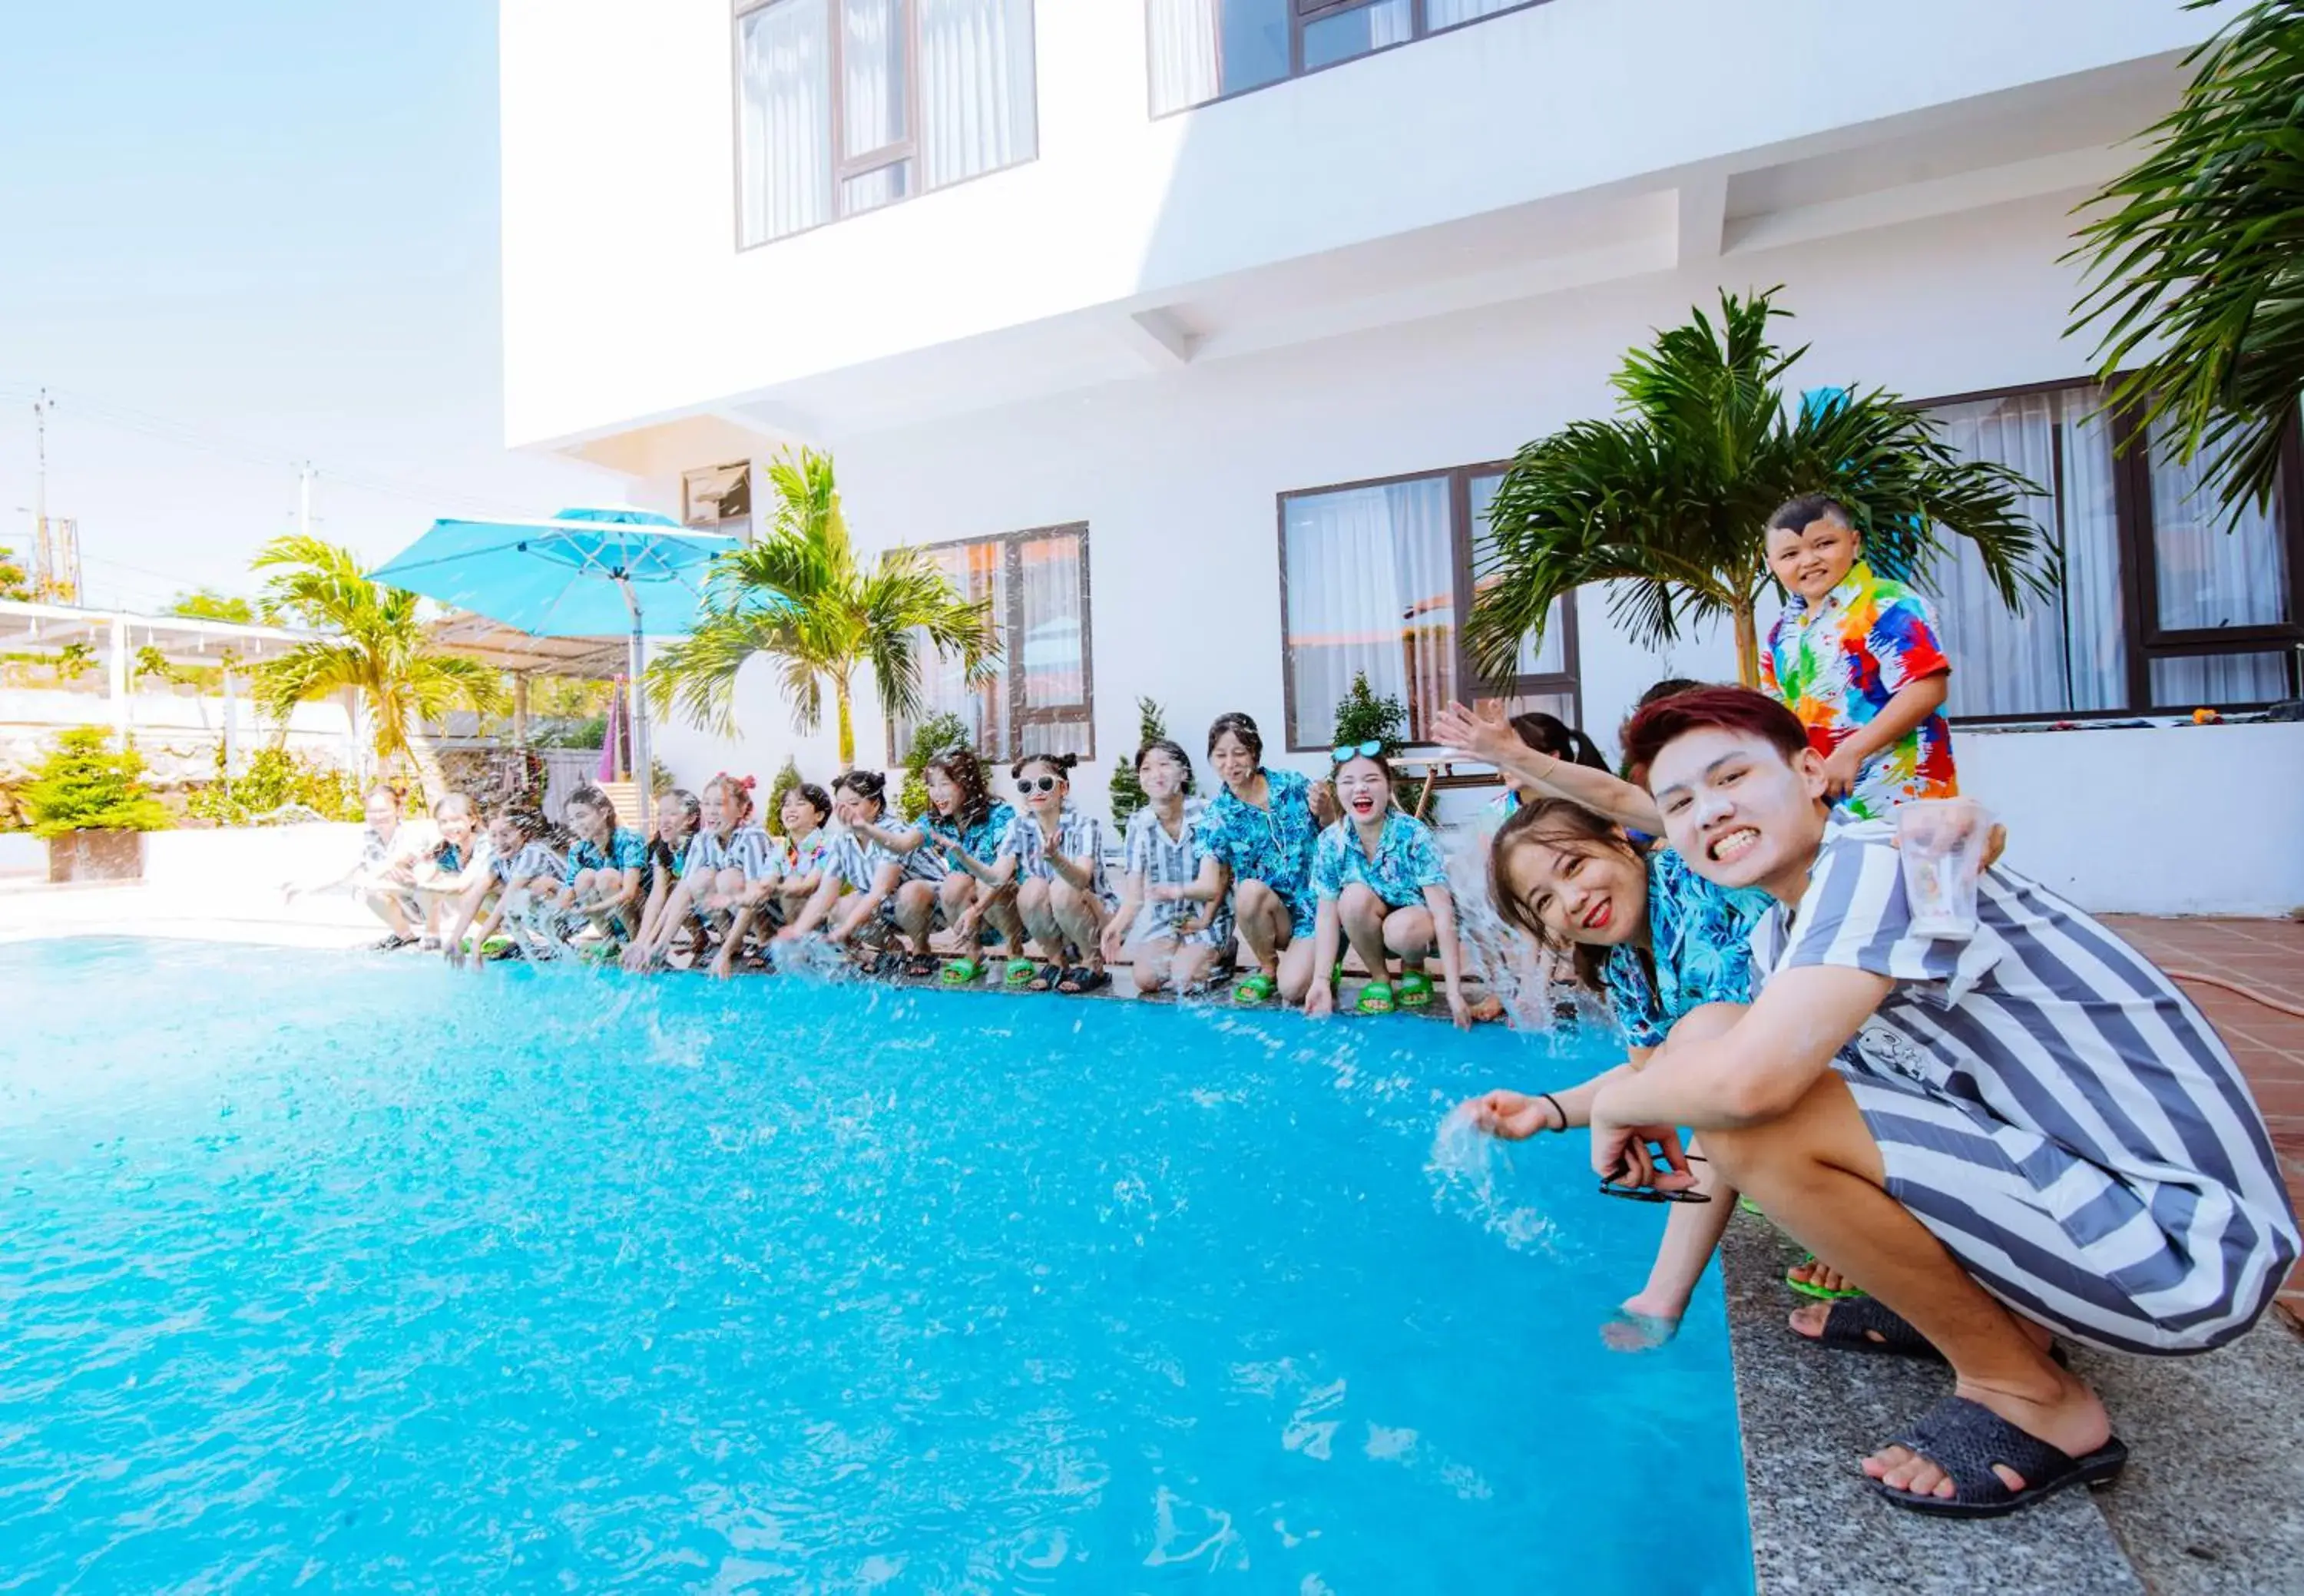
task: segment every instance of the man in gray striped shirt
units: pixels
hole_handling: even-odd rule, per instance
[[[2209,1024],[2164,974],[2089,916],[2012,870],[1986,871],[1974,930],[1953,938],[1915,934],[1890,825],[1828,825],[1820,764],[1787,709],[1747,690],[1719,687],[1669,698],[1639,714],[1626,732],[1627,760],[1645,767],[1671,845],[1704,877],[1724,887],[1762,886],[1778,903],[1753,934],[1761,991],[1749,1010],[1604,1088],[1591,1108],[1595,1167],[1677,1184],[1649,1163],[1650,1144],[1677,1165],[1676,1125],[1697,1129],[1718,1174],[1876,1299],[1829,1309],[1867,1328],[1856,1337],[1830,1334],[1821,1304],[1795,1317],[1794,1329],[1830,1344],[1940,1354],[1955,1375],[1955,1393],[1864,1464],[1876,1490],[1901,1506],[1952,1516],[2005,1514],[2068,1484],[2108,1482],[2126,1459],[2096,1394],[2049,1356],[2053,1334],[2143,1354],[2198,1352],[2232,1341],[2263,1313],[2299,1252],[2298,1227],[2261,1117],[2231,1056]]]

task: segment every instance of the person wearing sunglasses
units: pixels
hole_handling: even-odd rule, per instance
[[[1462,989],[1462,957],[1453,899],[1437,842],[1430,828],[1393,803],[1393,773],[1377,741],[1334,748],[1334,785],[1344,816],[1318,837],[1309,873],[1317,903],[1313,963],[1315,971],[1334,971],[1347,940],[1369,973],[1355,1005],[1361,1014],[1389,1014],[1396,1006],[1420,1007],[1430,1003],[1434,987],[1423,966],[1436,947],[1443,970],[1445,999],[1455,1023],[1468,1029],[1474,1020]],[[1334,979],[1314,981],[1304,997],[1307,1015],[1319,1018],[1334,1011]],[[1396,989],[1389,975],[1391,956],[1397,955],[1402,972]]]
[[[1314,818],[1309,780],[1296,772],[1263,766],[1263,743],[1254,719],[1242,712],[1219,716],[1210,728],[1207,751],[1222,784],[1207,806],[1208,847],[1232,874],[1233,914],[1241,940],[1256,968],[1232,988],[1235,1003],[1260,1005],[1277,994],[1289,1004],[1300,1002],[1311,983],[1317,904],[1310,887],[1310,859],[1321,828]]]
[[[1011,776],[1021,805],[988,868],[964,855],[955,862],[991,890],[986,907],[996,916],[1007,913],[1005,889],[1013,887],[1013,914],[1046,960],[1028,983],[1032,991],[1091,992],[1107,985],[1102,931],[1115,901],[1106,881],[1102,824],[1069,802],[1069,773],[1078,759],[1071,754],[1032,754],[1013,765]]]

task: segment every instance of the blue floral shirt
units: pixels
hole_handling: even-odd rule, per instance
[[[961,849],[980,862],[990,863],[1015,816],[1014,808],[1004,801],[993,800],[982,821],[964,828],[955,819],[930,811],[921,822],[935,844],[956,843]]]
[[[1222,783],[1207,803],[1206,828],[1210,850],[1225,863],[1236,883],[1249,880],[1262,881],[1290,904],[1295,935],[1307,934],[1313,924],[1315,900],[1310,883],[1312,855],[1320,831],[1310,811],[1309,779],[1298,772],[1266,768],[1261,771],[1268,785],[1266,809],[1247,804]]]
[[[1436,838],[1430,828],[1395,808],[1385,814],[1374,858],[1365,851],[1351,820],[1338,820],[1318,836],[1311,868],[1311,883],[1319,901],[1336,900],[1345,886],[1356,883],[1368,887],[1391,908],[1402,908],[1422,903],[1426,887],[1446,886],[1446,874]]]
[[[578,839],[567,852],[563,878],[563,886],[572,886],[578,872],[587,870],[614,869],[619,870],[646,869],[648,862],[647,841],[635,829],[617,828],[605,850],[584,839]]]
[[[1664,848],[1649,855],[1647,922],[1655,974],[1653,982],[1639,949],[1628,944],[1613,949],[1604,969],[1605,982],[1614,1012],[1632,1047],[1653,1048],[1663,1043],[1673,1023],[1695,1008],[1715,1002],[1750,1004],[1756,990],[1750,946],[1752,930],[1774,904],[1770,896],[1759,888],[1724,889],[1703,879],[1674,851]]]

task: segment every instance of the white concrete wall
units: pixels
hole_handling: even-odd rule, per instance
[[[1038,158],[1026,165],[749,251],[737,250],[730,0],[504,0],[501,12],[507,434],[515,444],[573,437],[769,389],[780,383],[1563,194],[1601,190],[1652,174],[2183,48],[2214,25],[2172,0],[1938,0],[1927,5],[1849,5],[1827,0],[1560,0],[1216,106],[1155,121],[1149,115],[1141,0],[1040,0],[1037,7]]]
[[[1607,412],[1605,379],[1623,350],[1715,292],[1710,275],[1632,282],[1344,339],[849,443],[837,455],[850,522],[861,543],[925,542],[1078,521],[1089,522],[1097,760],[1080,773],[1080,798],[1101,806],[1114,760],[1133,747],[1139,692],[1165,704],[1172,731],[1197,754],[1212,717],[1235,708],[1255,715],[1276,750],[1283,730],[1277,493],[1497,458],[1570,419]],[[2304,901],[2304,834],[2274,819],[2299,790],[2304,739],[2289,727],[1961,737],[1963,782],[2012,819],[2019,858],[2090,908],[2271,913]],[[1883,384],[1916,397],[2080,375],[2086,352],[2060,340],[2072,283],[2056,261],[2068,225],[2058,202],[2034,202],[1755,258],[1733,286],[1786,284],[1787,337],[1814,344],[1794,385]],[[1733,659],[1724,637],[1698,638],[1664,653],[1634,646],[1609,625],[1602,595],[1586,593],[1580,607],[1584,721],[1605,745],[1640,689],[1664,675],[1729,679]],[[834,771],[830,734],[795,736],[765,666],[755,663],[739,688],[742,742],[732,747],[682,726],[659,727],[656,751],[689,785],[723,767],[769,777],[788,751],[820,782]],[[2214,817],[2171,836],[2166,802],[2177,782]],[[860,756],[868,764],[890,757],[869,693],[860,706]],[[1277,759],[1311,772],[1326,762],[1317,751]],[[2249,842],[2205,857],[2237,834]]]
[[[1962,788],[1993,810],[2009,828],[2008,863],[2094,911],[2163,914],[2207,913],[2284,915],[2304,905],[2304,723],[1955,734]]]

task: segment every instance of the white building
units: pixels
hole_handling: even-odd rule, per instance
[[[707,522],[736,515],[746,471],[794,440],[831,448],[859,539],[944,546],[948,568],[999,601],[1014,671],[967,708],[990,751],[1057,746],[1084,753],[1088,802],[1136,740],[1139,695],[1155,697],[1188,747],[1218,711],[1249,710],[1277,760],[1321,767],[1334,700],[1357,668],[1424,717],[1458,682],[1470,543],[1496,463],[1529,438],[1611,407],[1606,380],[1625,349],[1719,293],[1783,284],[1791,337],[1812,345],[1794,386],[1881,385],[1940,409],[1961,446],[2006,458],[2055,490],[2038,508],[2071,562],[2063,603],[2012,620],[1954,582],[1944,601],[1964,784],[2012,820],[2018,862],[2097,906],[2280,912],[2304,901],[2304,727],[1986,733],[1987,723],[2114,719],[2291,696],[2304,613],[2298,502],[2230,539],[2203,526],[2173,469],[2116,468],[2085,384],[2091,348],[2063,335],[2076,295],[2069,210],[2129,159],[2116,147],[2175,100],[2181,55],[2220,20],[2169,0],[1940,0],[1930,6],[1652,0],[503,0],[506,420],[510,439],[631,472],[640,497]],[[1519,684],[1602,738],[1653,679],[1732,674],[1725,640],[1694,640],[1662,657],[1628,642],[1588,590]],[[663,755],[687,777],[739,760],[766,774],[790,747],[819,779],[832,771],[828,735],[796,740],[765,667],[741,695],[741,752],[668,727]],[[860,719],[867,762],[891,753],[868,705]],[[2245,850],[2181,846],[2200,831],[2251,836]]]

